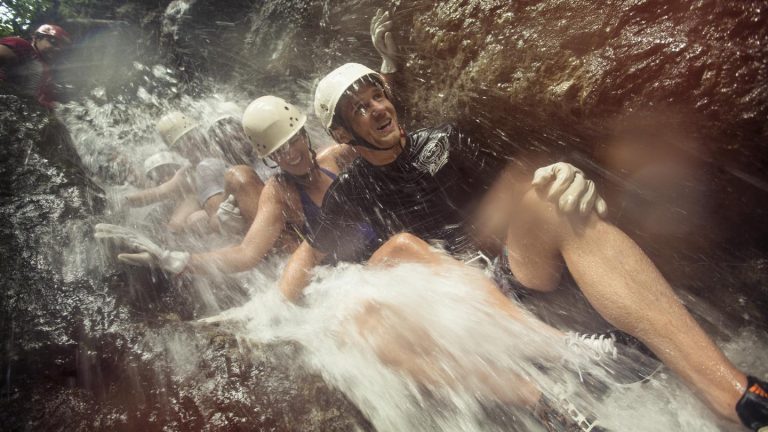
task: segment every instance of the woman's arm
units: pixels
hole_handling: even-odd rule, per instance
[[[227,273],[241,272],[252,268],[260,262],[273,247],[286,225],[287,200],[285,196],[287,192],[275,181],[270,181],[264,189],[259,200],[258,212],[245,237],[240,245],[201,254],[193,254],[188,264],[188,269],[194,272],[213,272],[217,271]]]
[[[279,283],[279,287],[285,298],[294,303],[298,303],[303,296],[304,289],[308,286],[312,276],[312,271],[322,260],[326,254],[315,249],[305,240],[293,254],[286,265]]]
[[[126,196],[126,203],[132,207],[142,207],[150,204],[175,198],[185,194],[194,193],[194,187],[190,180],[189,173],[190,167],[184,167],[176,172],[176,174],[168,181],[158,186],[140,191]]]

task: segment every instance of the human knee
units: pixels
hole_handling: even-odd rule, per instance
[[[185,224],[186,228],[201,228],[205,226],[208,222],[209,218],[205,210],[198,210],[189,215],[185,220]]]
[[[419,262],[423,260],[419,259],[423,257],[429,252],[429,245],[419,238],[411,234],[405,233],[401,233],[392,237],[379,248],[370,259],[369,263],[374,265],[383,264],[396,264],[403,261],[410,261]]]
[[[529,189],[524,195],[521,201],[519,210],[527,213],[539,220],[552,223],[560,219],[560,214],[555,204],[547,200],[545,195],[535,189]]]
[[[386,242],[384,246],[389,255],[396,256],[409,256],[423,253],[429,250],[429,246],[425,241],[414,235],[409,233],[401,233],[392,237]]]
[[[555,290],[559,285],[563,269],[563,264],[561,256],[563,241],[571,230],[566,228],[564,219],[558,212],[555,206],[532,190],[525,194],[509,226],[506,243],[510,268],[519,282],[526,287],[537,291],[546,292]]]
[[[586,227],[592,227],[598,225],[604,225],[609,223],[603,219],[593,210],[589,215],[573,214],[565,213],[559,209],[558,205],[548,199],[544,192],[535,189],[531,189],[525,193],[517,211],[522,213],[533,223],[538,226],[547,227],[559,230],[561,232],[577,232]]]
[[[524,238],[532,236],[548,244],[559,244],[565,234],[573,232],[574,225],[567,215],[558,210],[557,205],[547,200],[546,196],[531,188],[523,197],[509,227],[516,237]]]
[[[230,168],[226,171],[224,177],[226,190],[233,192],[240,190],[247,185],[255,184],[259,185],[264,184],[252,168],[246,165],[238,165]]]

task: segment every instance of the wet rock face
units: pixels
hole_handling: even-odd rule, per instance
[[[83,251],[68,247],[82,239],[86,231],[81,221],[89,215],[99,211],[103,204],[99,189],[82,169],[79,158],[63,125],[35,104],[10,95],[0,95],[0,140],[3,144],[0,148],[0,177],[3,186],[0,204],[0,237],[2,244],[2,305],[3,341],[10,342],[35,340],[41,344],[48,342],[67,343],[70,337],[69,330],[59,315],[76,304],[80,285],[90,283],[72,264],[85,256]]]
[[[424,85],[414,92],[414,98],[438,112],[429,102],[435,93],[444,93],[439,105],[448,105],[450,110],[461,109],[461,95],[476,93],[479,88],[492,90],[509,105],[534,106],[548,114],[569,115],[583,121],[608,118],[629,108],[646,108],[663,103],[691,109],[715,124],[707,124],[714,132],[731,134],[731,138],[744,139],[748,145],[767,134],[764,120],[768,114],[768,87],[759,84],[767,79],[765,43],[768,38],[768,11],[762,1],[722,2],[705,0],[676,2],[615,0],[606,2],[574,1],[522,2],[448,1],[414,14],[409,40],[419,51],[409,57],[409,71],[425,79]],[[734,147],[733,143],[725,148],[713,148],[721,155],[756,157],[755,166],[765,162],[765,155]],[[482,113],[493,118],[492,109]]]
[[[5,401],[4,407],[11,424],[22,424],[30,430],[85,430],[106,429],[122,431],[201,430],[245,431],[252,430],[289,430],[328,431],[372,430],[366,419],[338,392],[331,390],[319,376],[310,374],[297,361],[299,348],[289,344],[250,345],[233,339],[230,332],[164,320],[154,329],[139,326],[132,332],[123,330],[118,344],[94,344],[80,350],[80,376],[70,379],[69,385],[39,385],[24,394]],[[24,413],[23,417],[15,417],[11,413]],[[105,353],[121,353],[107,358]]]
[[[260,96],[264,88],[278,86],[282,92],[294,93],[301,89],[296,89],[296,78],[314,74],[319,52],[326,52],[325,48],[334,33],[323,32],[321,20],[323,5],[317,2],[300,0],[256,2],[250,1],[221,2],[214,0],[175,0],[169,2],[163,13],[160,40],[166,52],[170,53],[170,61],[187,81],[195,81],[202,77],[211,78],[218,83],[226,82],[241,89],[258,91]]]

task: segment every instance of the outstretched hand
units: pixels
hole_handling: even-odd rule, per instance
[[[385,74],[393,73],[397,71],[396,61],[398,54],[398,49],[391,31],[393,24],[389,12],[378,9],[376,14],[371,21],[370,31],[373,44],[375,48],[379,53],[383,60],[380,71]]]
[[[597,192],[593,181],[586,179],[582,171],[569,163],[559,162],[536,170],[532,183],[535,188],[543,192],[548,185],[550,186],[546,191],[547,199],[551,201],[557,200],[558,206],[561,211],[568,213],[578,211],[583,217],[595,210],[601,218],[607,216],[607,204]]]
[[[157,266],[173,274],[178,274],[185,268],[190,256],[189,252],[169,251],[163,249],[145,236],[129,228],[104,223],[95,225],[95,238],[108,240],[116,243],[126,252],[118,254],[118,260],[128,264],[149,267]]]
[[[242,234],[245,228],[245,222],[237,205],[234,195],[230,194],[227,199],[220,204],[216,212],[220,225],[224,232],[237,235]]]

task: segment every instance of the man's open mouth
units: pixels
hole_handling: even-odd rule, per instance
[[[385,123],[377,128],[378,131],[380,132],[384,132],[389,130],[393,122],[392,123],[392,119],[388,119]]]

